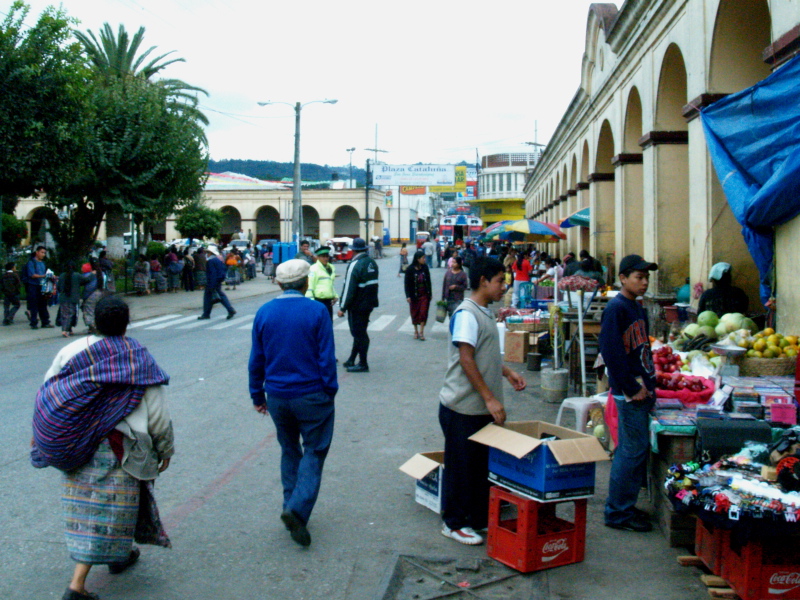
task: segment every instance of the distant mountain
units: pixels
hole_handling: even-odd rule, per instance
[[[209,161],[209,171],[214,173],[233,172],[265,180],[278,181],[286,177],[293,178],[293,163],[287,162],[229,159]],[[301,176],[304,181],[330,181],[334,173],[338,174],[338,179],[345,180],[349,178],[349,165],[335,167],[335,166],[301,163]],[[357,184],[363,185],[366,179],[365,170],[354,165],[352,173]]]

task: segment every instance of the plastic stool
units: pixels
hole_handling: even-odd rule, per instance
[[[563,411],[565,408],[574,410],[576,421],[575,430],[584,433],[589,420],[589,413],[592,408],[603,408],[603,404],[595,398],[574,397],[572,398],[567,398],[563,400],[559,409],[555,423],[556,425],[560,425]]]

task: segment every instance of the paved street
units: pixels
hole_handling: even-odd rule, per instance
[[[143,547],[141,561],[124,575],[110,576],[104,567],[93,569],[86,586],[106,600],[151,599],[365,599],[378,597],[382,581],[399,554],[484,558],[485,547],[465,547],[441,536],[439,516],[413,502],[413,481],[397,469],[414,452],[442,449],[442,438],[437,420],[437,397],[446,361],[447,331],[443,324],[432,327],[425,342],[414,341],[395,253],[390,249],[390,257],[379,261],[381,306],[371,317],[370,374],[348,374],[340,366],[335,436],[325,470],[320,498],[309,526],[314,543],[306,550],[292,542],[279,519],[281,501],[279,450],[271,420],[253,411],[246,384],[251,321],[258,307],[275,294],[275,287],[260,277],[231,294],[237,318],[226,322],[223,308],[215,307],[210,321],[198,321],[201,292],[130,299],[134,321],[128,334],[144,343],[171,377],[169,398],[175,429],[177,453],[156,486],[157,498],[174,548]],[[44,373],[63,342],[56,330],[31,331],[22,324],[0,330],[0,404],[4,413],[0,425],[0,598],[25,599],[60,598],[73,569],[63,542],[58,471],[33,469],[27,459],[33,398]],[[678,567],[675,556],[684,552],[669,548],[659,531],[641,535],[607,529],[601,523],[609,463],[598,466],[598,493],[590,502],[586,562],[530,576],[538,580],[536,598],[689,599],[707,597],[696,569]],[[506,389],[509,420],[554,420],[557,407],[537,399],[538,379],[521,365],[511,365],[528,377],[529,389],[519,395]],[[344,319],[335,319],[335,337],[339,361],[347,359],[351,341]],[[434,269],[434,292],[438,296],[444,269]]]

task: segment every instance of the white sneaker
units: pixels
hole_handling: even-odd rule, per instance
[[[446,537],[453,539],[463,544],[470,545],[481,545],[484,541],[483,537],[479,535],[470,527],[465,527],[455,530],[451,530],[447,525],[443,525],[441,533]]]

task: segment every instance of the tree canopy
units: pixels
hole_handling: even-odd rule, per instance
[[[176,230],[184,237],[188,237],[200,239],[205,238],[218,238],[220,233],[223,219],[222,213],[218,210],[211,209],[201,201],[197,200],[187,205],[178,211],[175,226]]]

